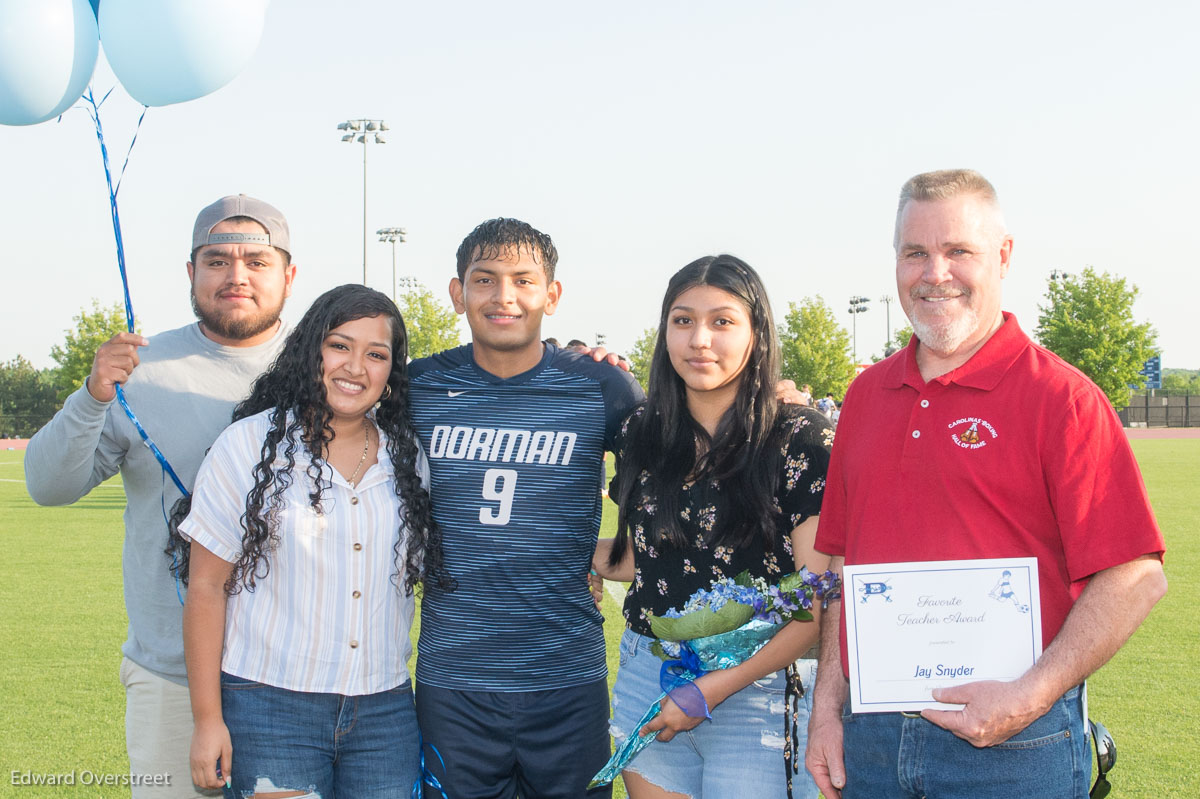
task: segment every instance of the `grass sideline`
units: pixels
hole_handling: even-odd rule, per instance
[[[127,771],[123,730],[124,700],[117,673],[126,620],[121,593],[122,493],[118,480],[110,481],[73,506],[53,509],[37,508],[24,491],[21,451],[0,451],[0,647],[5,654],[0,666],[0,694],[6,705],[0,717],[0,797],[128,797],[128,789],[79,785],[81,774],[119,775]],[[1089,682],[1091,716],[1104,722],[1118,741],[1118,765],[1111,775],[1116,797],[1200,796],[1200,694],[1190,680],[1200,656],[1200,640],[1194,621],[1200,614],[1200,535],[1195,528],[1200,512],[1200,440],[1145,440],[1133,441],[1168,548],[1169,593],[1122,651]],[[611,681],[616,671],[617,644],[623,627],[617,602],[607,595],[604,604]],[[26,787],[13,784],[13,774],[77,774],[77,785]],[[606,509],[604,531],[612,534],[611,504]],[[616,797],[625,796],[618,782]]]

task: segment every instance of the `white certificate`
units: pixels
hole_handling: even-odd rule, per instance
[[[932,689],[983,680],[1013,680],[1028,670],[1042,653],[1037,558],[1014,558],[857,565],[844,567],[843,607],[846,619],[849,681],[853,712],[919,711],[926,708],[957,709],[962,706],[934,702]]]

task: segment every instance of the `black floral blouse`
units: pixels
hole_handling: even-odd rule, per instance
[[[679,504],[683,531],[689,543],[681,549],[668,543],[653,546],[647,538],[657,507],[656,498],[644,493],[629,521],[636,574],[624,604],[624,613],[631,630],[652,637],[647,618],[650,613],[660,616],[670,608],[681,608],[696,590],[709,587],[714,578],[734,577],[744,570],[773,582],[795,570],[790,533],[795,527],[820,511],[834,430],[822,413],[808,407],[781,413],[777,423],[782,434],[784,465],[776,491],[776,537],[773,550],[768,554],[759,539],[747,547],[709,546],[705,540],[717,522],[725,500],[718,480],[685,484]],[[617,448],[619,468],[631,419],[643,413],[640,408],[623,423]],[[648,473],[643,471],[639,479],[644,487],[648,481]]]

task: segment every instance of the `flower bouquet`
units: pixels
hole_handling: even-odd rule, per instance
[[[661,712],[662,703],[668,696],[689,716],[710,718],[706,701],[694,681],[704,673],[736,666],[753,656],[789,621],[812,621],[810,610],[815,599],[825,601],[839,597],[839,578],[828,570],[819,576],[803,568],[798,572],[787,575],[775,586],[744,571],[736,577],[714,580],[709,588],[695,592],[681,610],[670,609],[661,617],[650,616],[649,624],[657,639],[650,649],[664,661],[660,674],[661,696],[652,704],[608,762],[591,780],[588,789],[610,783],[658,734],[641,735],[638,731]]]

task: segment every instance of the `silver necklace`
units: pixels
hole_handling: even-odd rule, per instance
[[[350,477],[347,481],[351,487],[356,487],[356,480],[365,462],[368,453],[370,441],[368,420],[365,416],[363,420],[364,438],[364,448],[358,464]]]

